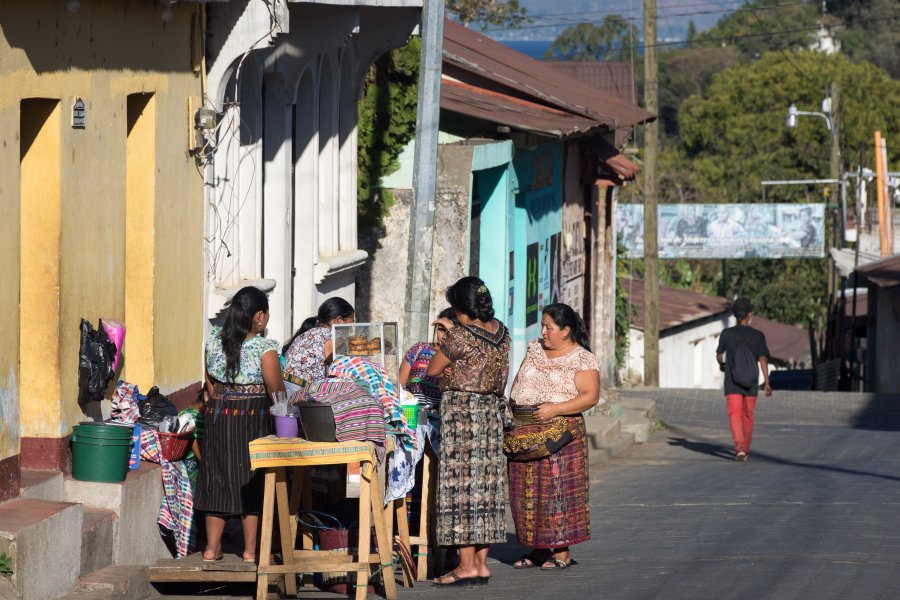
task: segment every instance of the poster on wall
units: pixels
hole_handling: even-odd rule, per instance
[[[561,235],[557,233],[550,236],[549,293],[549,299],[548,304],[552,303],[556,303],[560,301],[561,284],[560,275],[560,249]]]
[[[531,243],[526,248],[526,275],[525,298],[525,325],[528,327],[537,323],[539,310],[538,306],[539,298],[538,270],[539,262],[539,243]]]
[[[824,256],[824,203],[811,204],[664,204],[658,206],[658,245],[660,258],[722,259],[727,258],[796,258]],[[616,213],[617,242],[625,248],[625,258],[643,258],[643,205],[631,204],[619,204]]]

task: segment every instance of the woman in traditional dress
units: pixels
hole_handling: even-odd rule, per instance
[[[442,436],[439,455],[436,523],[438,545],[459,547],[459,565],[450,572],[434,580],[434,586],[487,584],[490,576],[487,560],[489,544],[505,542],[505,501],[502,444],[506,410],[504,391],[508,377],[510,337],[504,324],[495,319],[491,295],[483,281],[475,277],[465,277],[448,289],[446,296],[458,319],[458,325],[444,321],[448,331],[427,368],[427,376],[441,376],[442,399],[440,411]]]
[[[327,377],[327,370],[333,355],[332,325],[336,323],[352,323],[354,319],[354,308],[350,303],[339,297],[328,298],[321,304],[316,315],[306,319],[296,333],[282,348],[284,359],[284,372],[312,383],[324,381]]]
[[[438,319],[432,324],[434,328],[433,342],[417,342],[410,347],[400,368],[399,381],[401,386],[413,394],[420,406],[424,406],[429,411],[438,412],[442,395],[439,378],[427,376],[427,367],[447,333],[447,322],[456,320],[455,314],[452,308],[447,308],[438,313]]]
[[[582,412],[596,405],[600,396],[599,359],[590,352],[585,325],[580,316],[568,305],[557,303],[544,307],[542,317],[542,339],[531,343],[513,384],[511,398],[513,414],[532,410],[536,420],[545,421],[562,416],[574,439],[547,457],[525,462],[508,461],[510,503],[519,543],[534,549],[513,564],[517,568],[565,569],[572,564],[570,546],[590,539],[588,448]]]
[[[260,336],[269,321],[269,306],[265,293],[253,287],[245,287],[237,292],[225,312],[223,326],[213,328],[206,342],[206,382],[209,399],[206,409],[203,456],[194,507],[205,514],[207,543],[203,553],[203,561],[222,560],[222,535],[227,518],[236,514],[241,516],[244,541],[243,560],[251,563],[256,561],[257,527],[262,494],[261,475],[250,470],[249,441],[272,434],[272,418],[269,411],[271,394],[283,390],[277,342]]]

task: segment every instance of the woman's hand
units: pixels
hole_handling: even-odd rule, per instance
[[[559,405],[555,404],[544,403],[538,406],[535,412],[535,416],[542,421],[547,421],[560,415],[559,409]]]
[[[430,324],[433,326],[441,326],[447,331],[451,330],[455,326],[452,320],[446,317],[442,317],[437,319]]]

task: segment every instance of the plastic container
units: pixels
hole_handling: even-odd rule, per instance
[[[418,423],[419,407],[418,402],[414,404],[406,404],[400,405],[407,421],[407,426],[411,429],[416,430]]]
[[[193,439],[194,430],[181,433],[174,433],[158,432],[160,451],[164,459],[170,462],[182,459],[185,455]]]
[[[275,416],[275,426],[276,436],[280,438],[294,438],[298,436],[299,430],[299,424],[297,418],[293,416]]]
[[[74,479],[82,481],[116,483],[124,481],[129,467],[128,463],[131,450],[133,446],[129,429],[129,436],[124,439],[111,439],[84,437],[76,432],[72,434],[72,445],[73,465],[72,474]]]
[[[318,402],[306,401],[297,403],[300,411],[300,419],[305,438],[310,441],[319,442],[336,442],[334,414],[331,405]]]

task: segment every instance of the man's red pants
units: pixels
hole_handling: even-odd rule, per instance
[[[726,396],[728,414],[734,443],[735,452],[749,453],[752,438],[753,426],[753,418],[757,397],[737,394],[730,394]]]

